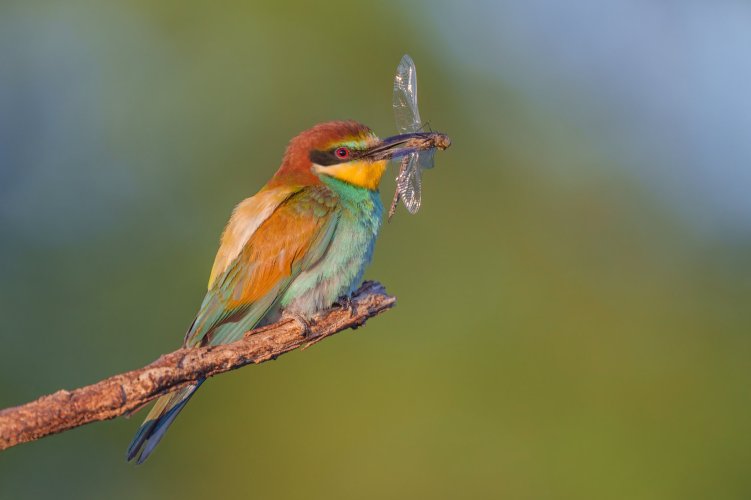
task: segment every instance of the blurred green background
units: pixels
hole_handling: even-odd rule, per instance
[[[234,204],[255,192],[276,169],[287,140],[318,121],[352,118],[366,123],[383,137],[395,133],[390,103],[393,72],[402,54],[409,53],[418,65],[422,117],[452,137],[453,145],[424,177],[423,210],[413,218],[402,209],[382,231],[368,278],[381,280],[399,300],[398,307],[360,329],[269,363],[220,376],[199,392],[150,461],[138,468],[124,463],[124,450],[143,416],[99,423],[0,452],[0,498],[592,498],[687,499],[751,497],[751,431],[751,306],[751,98],[751,8],[746,2],[545,0],[497,2],[275,2],[5,2],[0,16],[0,407],[15,405],[60,388],[73,388],[144,364],[177,347],[202,298],[220,232]],[[391,173],[381,189],[386,204],[394,191]]]

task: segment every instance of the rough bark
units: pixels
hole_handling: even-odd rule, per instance
[[[305,321],[291,317],[284,317],[279,322],[246,333],[243,339],[230,344],[197,348],[184,348],[162,356],[145,367],[110,377],[94,384],[70,391],[61,390],[28,403],[0,411],[0,450],[96,421],[106,420],[136,411],[153,399],[182,387],[201,378],[209,377],[250,364],[258,364],[301,347],[305,348],[345,329],[360,327],[367,319],[392,307],[397,299],[386,294],[385,289],[378,282],[365,282],[354,295],[347,307],[335,307]]]

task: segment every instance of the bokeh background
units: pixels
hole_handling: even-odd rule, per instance
[[[146,466],[126,465],[123,453],[143,414],[78,429],[0,453],[0,498],[530,498],[742,499],[751,497],[751,305],[751,6],[743,1],[539,0],[456,2],[176,2],[3,1],[0,14],[0,407],[15,405],[60,388],[73,388],[144,364],[177,347],[201,300],[220,232],[234,204],[255,192],[276,169],[287,140],[318,121],[347,118],[362,120],[383,136],[394,133],[390,94],[394,69],[405,51],[417,62],[422,116],[454,142],[424,179],[423,210],[413,218],[402,210],[382,231],[368,277],[381,280],[399,300],[398,307],[360,329],[264,365],[222,375],[199,392]],[[386,204],[394,190],[391,173],[381,189]]]

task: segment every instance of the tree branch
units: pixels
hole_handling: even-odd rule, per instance
[[[353,296],[350,308],[335,307],[310,318],[308,326],[294,317],[283,317],[279,322],[246,333],[243,339],[230,344],[197,348],[183,348],[163,356],[145,367],[110,377],[94,384],[71,391],[61,390],[26,404],[0,411],[0,450],[67,430],[92,422],[111,419],[137,410],[155,398],[185,386],[199,379],[209,377],[250,364],[259,364],[301,347],[305,348],[345,329],[359,327],[368,319],[394,306],[397,299],[386,294],[384,287],[376,282],[365,282]]]

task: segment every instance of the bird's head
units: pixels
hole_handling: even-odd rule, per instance
[[[404,145],[393,138],[380,140],[369,127],[354,121],[333,121],[319,124],[301,133],[291,140],[287,148],[281,165],[271,182],[270,186],[283,184],[306,185],[318,184],[330,177],[355,186],[371,190],[377,189],[389,159],[403,153]]]

